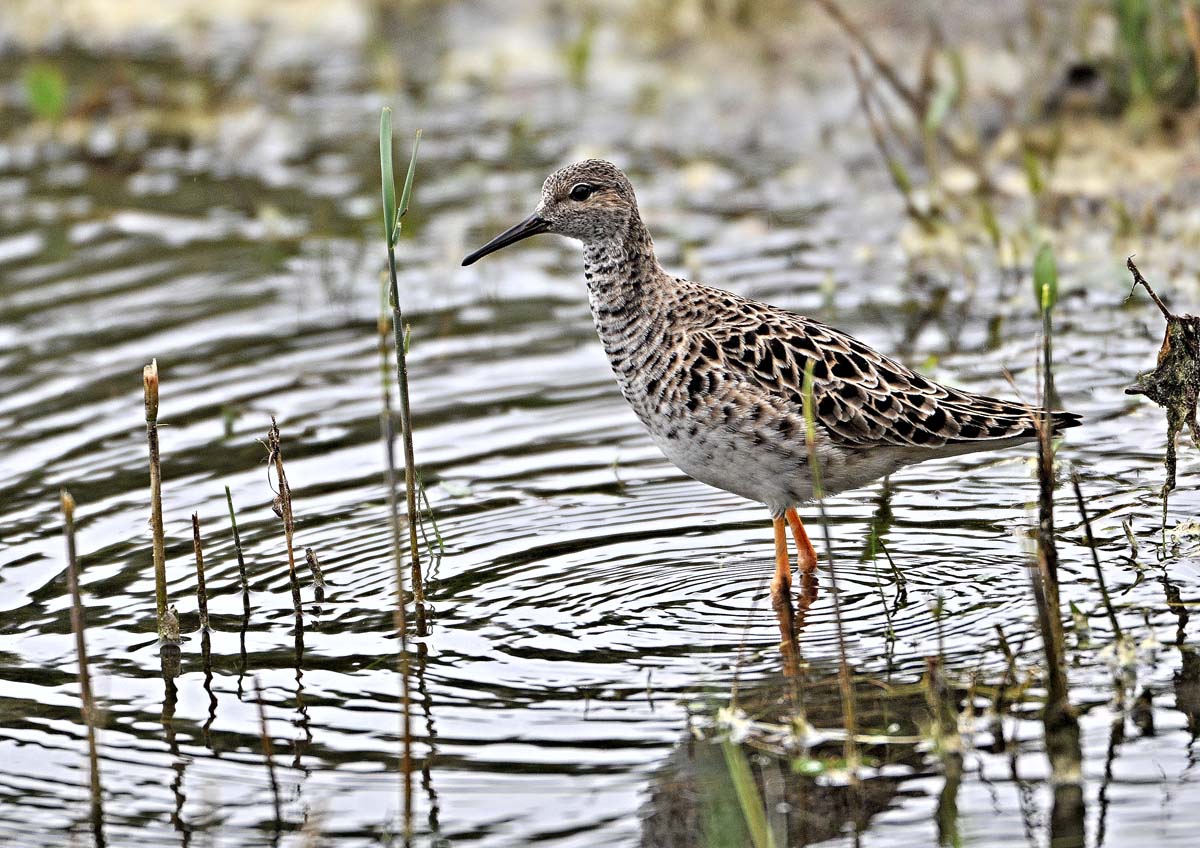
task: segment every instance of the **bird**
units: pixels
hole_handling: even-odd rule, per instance
[[[669,273],[659,264],[629,178],[611,162],[592,158],[563,167],[546,178],[534,213],[462,259],[465,267],[496,251],[537,234],[556,234],[582,241],[584,279],[594,323],[624,397],[663,454],[689,477],[767,506],[774,530],[775,569],[770,588],[778,603],[792,583],[786,530],[790,529],[801,575],[812,575],[818,566],[816,553],[797,510],[819,495],[832,495],[869,484],[904,467],[930,459],[1008,447],[1037,438],[1041,417],[1048,414],[1053,433],[1082,423],[1075,413],[1043,410],[954,388],[931,380],[846,333],[811,318]],[[806,371],[811,373],[811,438],[804,408]]]

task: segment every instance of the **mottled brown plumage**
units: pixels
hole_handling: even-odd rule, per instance
[[[776,520],[813,496],[803,412],[803,383],[806,365],[813,362],[816,450],[827,495],[863,485],[909,464],[944,456],[1008,446],[1035,438],[1034,419],[1026,406],[947,387],[932,381],[848,335],[812,319],[665,273],[658,263],[628,178],[610,163],[590,159],[561,169],[546,180],[536,213],[464,260],[464,264],[532,234],[550,232],[578,238],[584,244],[584,274],[594,321],[623,394],[665,455],[695,479],[767,504]],[[1054,427],[1065,428],[1080,423],[1077,415],[1055,412]]]

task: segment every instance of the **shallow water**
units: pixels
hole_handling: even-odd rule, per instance
[[[627,81],[646,69],[602,57],[587,97],[555,75],[434,83],[421,100],[382,97],[363,52],[341,51],[297,82],[256,69],[268,93],[143,47],[128,54],[70,53],[75,77],[125,75],[132,92],[160,91],[165,117],[77,121],[54,132],[28,119],[6,123],[0,156],[0,835],[7,844],[87,842],[87,781],[57,502],[63,486],[76,496],[94,684],[104,713],[100,734],[106,834],[111,845],[296,843],[307,819],[336,846],[372,844],[397,828],[399,719],[391,597],[394,573],[383,477],[375,319],[383,258],[377,233],[375,128],[380,105],[396,105],[398,130],[424,129],[414,212],[400,249],[402,298],[412,323],[411,373],[417,455],[446,550],[427,571],[432,630],[414,667],[417,829],[426,844],[703,845],[682,823],[705,798],[688,788],[723,775],[687,729],[738,686],[771,703],[779,696],[778,631],[765,594],[772,554],[765,510],[687,479],[659,455],[619,396],[591,327],[575,247],[546,238],[461,270],[458,258],[531,208],[544,173],[579,154],[600,152],[628,166],[664,263],[700,279],[823,318],[957,386],[1009,395],[1004,370],[1032,397],[1038,328],[1025,283],[985,267],[976,285],[910,270],[895,243],[903,212],[861,131],[837,128],[855,112],[848,90],[802,87],[738,99],[734,82],[639,113]],[[1137,689],[1152,694],[1152,731],[1122,718],[1125,736],[1113,744],[1112,675],[1101,649],[1072,649],[1072,699],[1084,708],[1086,826],[1092,843],[1186,845],[1193,840],[1200,674],[1186,612],[1200,587],[1194,534],[1159,546],[1162,415],[1122,391],[1156,353],[1161,320],[1142,304],[1124,310],[1118,255],[1092,254],[1066,267],[1055,343],[1059,392],[1086,425],[1070,432],[1059,459],[1082,474],[1119,620],[1142,644]],[[1026,450],[931,462],[828,502],[828,544],[837,563],[848,654],[865,690],[917,681],[933,653],[957,673],[1001,674],[997,625],[1031,667],[1040,651],[1026,566],[1036,488]],[[971,729],[955,825],[964,844],[1044,843],[1051,809],[1036,713],[1029,704],[1006,726],[1017,752],[989,753],[984,729]],[[187,633],[179,677],[164,681],[156,648],[140,368],[156,357],[162,372],[161,432],[170,591]],[[932,843],[944,780],[926,753],[901,745],[861,834],[864,845]],[[262,438],[276,415],[297,510],[297,545],[317,551],[330,586],[319,610],[304,577],[305,628],[294,630],[281,525],[272,512]],[[837,726],[837,641],[827,575],[802,633],[818,725]],[[1076,513],[1064,488],[1059,509],[1062,598],[1089,613],[1093,646],[1110,639]],[[202,518],[212,623],[210,663],[203,658],[195,608],[190,513]],[[282,799],[283,837],[276,830],[253,697],[253,679],[262,682]],[[250,573],[252,615],[244,621],[223,486],[234,498]],[[1184,446],[1168,528],[1196,513],[1196,452]],[[447,65],[468,41],[451,5],[431,17]],[[1140,542],[1135,563],[1119,523],[1128,517]],[[800,841],[834,838],[837,814]],[[901,699],[889,708],[909,730],[914,706]],[[873,525],[895,566],[869,553]],[[16,80],[23,58],[9,54],[4,75]],[[209,105],[190,114],[180,91]]]

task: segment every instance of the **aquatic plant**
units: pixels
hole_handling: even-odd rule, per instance
[[[409,209],[420,137],[419,130],[415,136],[411,155],[398,204],[396,196],[392,154],[392,133],[391,110],[386,107],[381,111],[380,130],[380,148],[384,229],[388,260],[389,298],[400,410],[401,435],[404,460],[406,503],[408,522],[409,548],[418,635],[426,635],[423,580],[416,525],[419,520],[417,502],[417,475],[413,443],[407,360],[409,337],[399,298],[395,249],[404,217]]]

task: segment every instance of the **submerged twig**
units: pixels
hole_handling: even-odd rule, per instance
[[[102,793],[95,726],[97,719],[96,709],[91,682],[85,636],[86,625],[81,597],[76,549],[74,516],[75,502],[71,494],[63,490],[60,497],[64,523],[64,535],[67,553],[67,578],[68,590],[71,597],[71,623],[75,638],[80,689],[82,718],[86,728],[90,781],[91,819],[96,847],[101,848],[106,844],[103,829]]]
[[[159,383],[158,367],[156,359],[143,368],[144,406],[150,468],[151,502],[151,524],[153,539],[152,551],[155,580],[158,637],[161,642],[171,642],[167,620],[168,610],[165,565],[165,538],[162,509],[160,452],[158,435]]]

